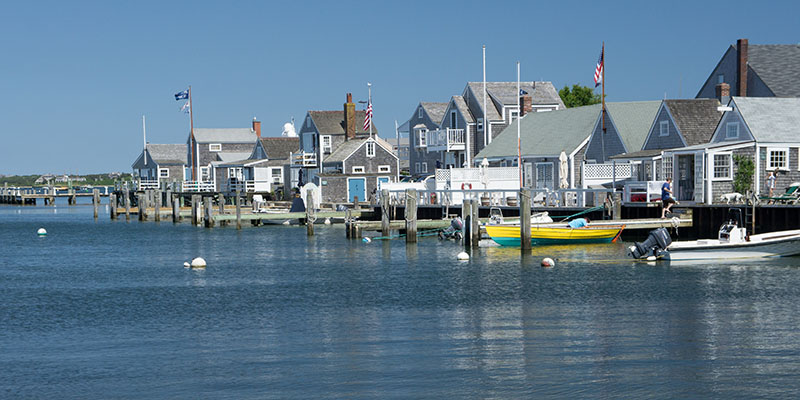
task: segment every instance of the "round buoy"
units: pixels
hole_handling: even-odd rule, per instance
[[[290,221],[288,220],[287,220],[283,222],[282,225],[290,225]]]
[[[183,268],[190,268],[191,266],[188,262],[184,262],[183,266],[185,267]]]
[[[38,235],[41,236],[46,236],[47,234],[47,233],[46,229],[42,228],[39,228],[37,232]]]
[[[656,261],[657,259],[657,257],[652,255],[646,258],[647,261],[652,262]]]
[[[544,267],[553,267],[555,264],[554,260],[550,258],[544,258],[541,263],[541,266]]]
[[[368,237],[365,237],[361,240],[365,243],[370,243],[371,241],[372,240]]]
[[[326,218],[324,222],[325,225],[331,225],[331,221],[330,218]]]
[[[464,261],[469,260],[470,257],[468,253],[464,252],[461,252],[457,254],[457,259],[461,261]]]
[[[192,259],[191,266],[191,268],[205,268],[207,264],[206,265],[206,261],[203,258],[199,257]]]

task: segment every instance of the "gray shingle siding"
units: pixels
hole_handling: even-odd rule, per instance
[[[409,120],[409,133],[410,137],[409,144],[409,171],[414,177],[424,174],[416,169],[417,163],[428,162],[428,171],[425,175],[431,174],[435,166],[435,160],[441,160],[442,155],[437,152],[428,152],[426,147],[418,147],[419,141],[415,127],[420,124],[425,125],[429,131],[437,129],[442,121],[436,121],[432,120],[427,112],[423,111],[421,119],[419,116],[418,111],[422,106],[418,104],[414,111],[412,116]]]
[[[662,106],[657,116],[654,124],[651,128],[647,141],[641,150],[667,149],[672,148],[683,147],[684,145],[681,139],[674,122],[670,117],[667,107],[662,104]],[[660,136],[660,126],[662,121],[668,122],[669,132],[668,136]],[[628,149],[631,151],[638,151],[638,149]]]
[[[595,161],[598,163],[606,162],[610,156],[626,152],[622,142],[612,123],[608,111],[605,114],[605,124],[606,132],[603,140],[603,133],[601,121],[598,119],[586,152],[586,159]],[[637,151],[637,148],[630,151]],[[605,158],[602,157],[605,153]]]
[[[739,141],[754,140],[747,126],[742,119],[738,111],[736,112],[726,112],[723,116],[719,124],[711,142],[718,143],[728,141]],[[738,122],[739,125],[738,138],[726,139],[727,123]]]
[[[738,95],[738,88],[736,88],[737,58],[737,52],[734,46],[730,46],[724,54],[722,58],[707,79],[696,96],[696,98],[716,98],[716,85],[719,83],[718,76],[723,73],[723,82],[730,85],[730,95],[734,96]]]

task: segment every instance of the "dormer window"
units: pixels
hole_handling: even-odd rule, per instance
[[[667,121],[660,121],[659,124],[659,136],[668,136],[669,134],[669,122]]]
[[[213,144],[209,144],[209,151],[212,152],[218,152],[222,151],[222,147],[220,143],[211,143]]]

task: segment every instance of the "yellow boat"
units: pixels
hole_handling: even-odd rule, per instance
[[[531,239],[532,245],[561,244],[596,243],[610,243],[616,240],[624,228],[624,225],[614,226],[593,227],[589,226],[578,228],[551,226],[538,226],[534,225],[531,229]],[[485,225],[486,232],[494,241],[503,246],[520,246],[520,237],[521,231],[519,226],[509,225]]]

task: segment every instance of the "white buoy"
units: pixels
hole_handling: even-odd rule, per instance
[[[39,228],[37,232],[38,235],[41,236],[46,236],[47,234],[47,233],[46,229],[42,228]]]
[[[470,259],[470,257],[468,253],[464,252],[461,252],[457,254],[457,259],[461,261],[466,261]]]
[[[325,225],[331,225],[331,221],[330,218],[326,218],[324,222]]]
[[[553,267],[555,264],[554,260],[551,258],[544,258],[541,263],[541,266],[544,267]]]
[[[199,257],[192,259],[191,266],[191,268],[206,268],[206,262],[203,258]]]
[[[290,225],[290,221],[288,220],[287,220],[283,222],[282,225]]]
[[[650,256],[648,256],[646,260],[650,262],[651,261],[653,262],[657,260],[657,257],[652,255]]]
[[[365,237],[361,240],[365,243],[370,243],[371,241],[372,240],[368,237]]]
[[[184,262],[184,268],[189,268],[192,266],[188,263],[190,262]]]

